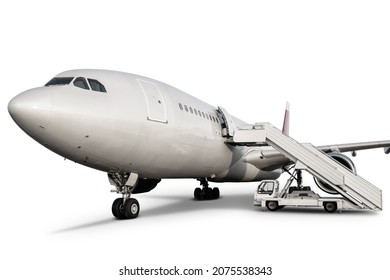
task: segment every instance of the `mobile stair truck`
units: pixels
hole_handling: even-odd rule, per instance
[[[287,181],[284,187],[279,191],[279,180],[263,180],[258,187],[254,195],[254,205],[259,206],[265,209],[265,207],[271,211],[275,211],[286,206],[305,207],[323,207],[326,212],[332,213],[337,210],[350,209],[359,209],[361,208],[342,197],[337,196],[329,197],[322,197],[318,194],[312,191],[309,186],[303,186],[301,183],[301,170],[296,170]],[[295,179],[298,182],[297,186],[290,186]]]
[[[223,108],[220,108],[225,115],[226,123],[226,130],[225,134],[227,138],[226,142],[233,145],[256,146],[270,145],[271,146],[291,161],[294,171],[291,175],[284,188],[279,191],[279,183],[275,180],[266,180],[262,181],[255,195],[255,205],[266,207],[270,210],[274,211],[285,206],[312,206],[323,207],[328,212],[334,212],[338,209],[351,209],[382,210],[382,191],[361,177],[354,173],[339,162],[333,159],[311,144],[304,144],[299,142],[287,135],[283,134],[280,130],[268,123],[258,123],[239,127],[235,127],[232,121],[227,118],[228,115]],[[339,195],[334,197],[322,197],[315,193],[308,187],[302,186],[301,171],[306,171],[321,181],[327,184],[328,193]],[[291,184],[295,179],[298,183],[296,187],[291,187]]]

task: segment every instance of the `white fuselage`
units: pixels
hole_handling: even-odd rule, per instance
[[[37,141],[61,156],[87,166],[107,172],[135,172],[142,178],[158,179],[165,178],[207,178],[213,181],[258,181],[266,178],[274,179],[280,176],[281,172],[280,168],[286,159],[282,157],[258,159],[263,148],[256,147],[237,147],[226,144],[222,132],[223,120],[216,108],[171,86],[145,77],[113,71],[95,70],[74,70],[61,73],[56,77],[82,77],[96,79],[104,85],[108,92],[101,92],[83,89],[70,84],[41,87],[24,92],[14,98],[9,105],[11,116],[22,129]],[[243,125],[243,121],[233,118],[236,125]],[[256,158],[256,164],[249,163],[251,158]]]

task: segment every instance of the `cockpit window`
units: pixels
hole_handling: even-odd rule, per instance
[[[61,85],[66,85],[70,84],[70,83],[73,79],[73,77],[53,77],[49,82],[45,84],[46,87],[50,86]]]
[[[92,79],[88,79],[89,85],[90,83],[91,88],[93,91],[106,92],[106,90],[103,84],[102,85],[99,81]]]
[[[75,79],[73,83],[74,85],[74,86],[84,89],[89,90],[89,87],[85,78],[83,77],[79,77]]]

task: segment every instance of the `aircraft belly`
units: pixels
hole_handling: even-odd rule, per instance
[[[270,170],[266,170],[259,167],[259,166],[247,161],[248,156],[251,152],[251,148],[247,148],[239,149],[236,147],[234,147],[233,157],[237,160],[233,160],[231,166],[223,172],[217,175],[212,181],[229,182],[227,181],[236,182],[242,182],[259,181],[265,179],[277,179],[281,175],[282,171],[280,168],[284,162],[282,160],[278,166],[275,165],[275,168]],[[267,159],[262,159],[261,167],[266,167],[272,163]],[[276,162],[272,162],[274,164]]]

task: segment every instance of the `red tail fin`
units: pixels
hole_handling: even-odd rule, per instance
[[[289,135],[289,121],[290,115],[289,117],[290,113],[289,102],[287,102],[286,105],[285,113],[284,118],[283,127],[282,131],[285,135]]]

